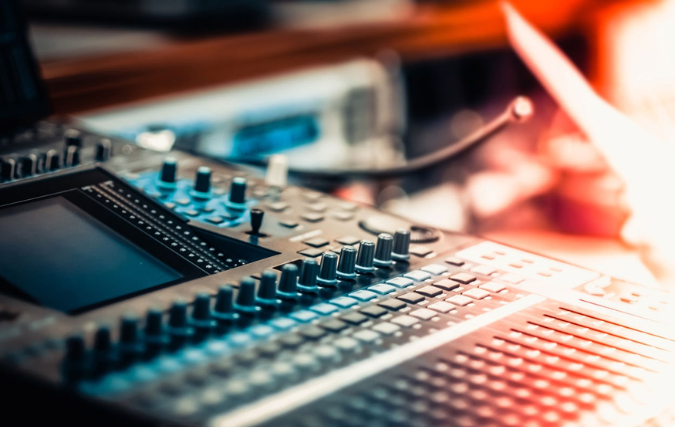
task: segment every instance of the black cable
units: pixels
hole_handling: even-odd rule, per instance
[[[513,100],[501,114],[479,129],[462,139],[440,150],[414,159],[403,165],[380,169],[331,169],[319,170],[290,168],[289,172],[296,175],[321,179],[370,178],[390,178],[410,174],[445,161],[470,148],[486,140],[512,123],[522,123],[528,120],[534,113],[533,104],[527,97],[519,96]]]

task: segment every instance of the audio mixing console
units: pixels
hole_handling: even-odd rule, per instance
[[[673,307],[668,293],[615,280],[592,271],[478,238],[417,225],[362,205],[287,184],[283,161],[275,157],[266,176],[255,170],[200,159],[181,152],[159,153],[44,121],[38,125],[0,141],[0,356],[4,388],[16,390],[8,400],[25,417],[54,421],[55,412],[73,424],[203,425],[212,427],[249,426],[427,426],[668,425],[672,420],[675,337],[666,312]],[[21,409],[29,398],[37,411]]]

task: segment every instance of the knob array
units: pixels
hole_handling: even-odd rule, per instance
[[[143,326],[139,317],[131,313],[121,317],[117,343],[113,339],[113,333],[108,325],[101,325],[95,333],[92,349],[87,351],[82,335],[71,336],[67,339],[63,370],[65,378],[70,381],[99,376],[112,369],[126,367],[137,361],[154,357],[164,351],[175,351],[189,343],[201,341],[215,333],[224,333],[239,320],[255,317],[263,310],[275,310],[280,303],[295,303],[304,294],[317,294],[321,288],[337,287],[340,280],[352,281],[358,274],[370,274],[376,267],[387,268],[393,263],[392,258],[400,258],[408,252],[409,233],[400,230],[395,237],[385,234],[379,235],[377,245],[367,241],[362,241],[358,251],[350,246],[343,247],[340,256],[332,252],[324,253],[320,264],[314,259],[303,259],[300,269],[294,264],[283,265],[279,278],[273,270],[266,270],[261,274],[259,284],[251,277],[245,277],[240,281],[236,295],[232,285],[219,287],[214,302],[211,294],[203,292],[196,294],[192,305],[180,299],[173,302],[167,312],[155,307],[148,309]]]

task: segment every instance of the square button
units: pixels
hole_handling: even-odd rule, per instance
[[[206,218],[206,221],[213,224],[217,225],[223,223],[224,221],[224,219],[222,217],[218,216],[213,216]]]
[[[410,279],[403,277],[397,277],[387,281],[386,283],[397,287],[400,288],[404,288],[414,284],[414,281]]]
[[[408,303],[415,304],[424,300],[426,300],[424,296],[414,292],[409,292],[409,293],[398,296],[397,298]]]
[[[306,244],[313,247],[318,248],[323,246],[328,245],[329,241],[320,237],[316,237],[311,239],[309,239],[302,242]]]
[[[326,204],[321,202],[317,202],[309,205],[308,206],[309,209],[315,212],[324,212],[327,210],[327,206]]]
[[[440,288],[444,290],[449,291],[458,288],[460,285],[456,282],[451,280],[445,279],[434,283],[433,286]]]
[[[458,273],[449,277],[451,279],[460,283],[464,284],[468,284],[476,280],[476,277],[467,273]]]
[[[378,304],[379,306],[393,311],[397,311],[407,306],[408,305],[404,302],[396,299],[392,299],[390,300],[384,301]]]
[[[357,312],[353,312],[342,316],[339,318],[343,321],[353,325],[359,325],[368,321],[368,317],[365,315]]]
[[[280,317],[280,318],[273,320],[270,324],[276,328],[282,330],[287,330],[292,328],[298,324],[293,320],[285,317]]]
[[[439,275],[443,273],[448,271],[448,268],[442,265],[436,264],[432,264],[421,268],[421,270],[425,271],[434,275]]]
[[[281,337],[278,341],[283,347],[290,348],[296,348],[301,345],[304,341],[303,337],[297,334],[289,334]]]
[[[500,292],[505,289],[506,289],[506,286],[502,284],[495,282],[489,282],[479,286],[480,289],[483,289],[490,292],[496,293]]]
[[[347,328],[348,328],[348,324],[338,319],[332,319],[322,323],[320,326],[325,329],[329,331],[337,333]]]
[[[399,326],[388,322],[384,322],[374,326],[373,327],[372,329],[384,335],[390,335],[400,330],[402,328]]]
[[[454,304],[458,306],[466,306],[474,301],[470,298],[466,296],[462,295],[456,295],[444,300],[446,301]]]
[[[176,205],[175,203],[171,202],[165,202],[164,205],[166,207],[169,209],[174,209]]]
[[[309,326],[299,331],[300,335],[307,339],[316,341],[326,336],[328,332],[324,329],[320,328],[316,326]]]
[[[361,241],[357,238],[353,236],[347,236],[336,239],[336,243],[337,242],[344,245],[354,245],[360,242]]]
[[[312,223],[316,223],[322,221],[324,218],[324,216],[320,214],[316,213],[307,213],[302,215],[302,219]]]
[[[341,221],[348,221],[354,218],[354,215],[350,213],[346,212],[334,212],[333,215],[333,217]]]
[[[280,225],[287,228],[294,228],[298,226],[299,225],[297,222],[290,220],[283,220],[279,222]]]
[[[429,304],[428,308],[442,313],[447,313],[454,309],[453,305],[449,303],[441,301],[430,305]]]
[[[365,290],[361,290],[357,291],[350,294],[350,297],[354,298],[360,301],[369,301],[378,297],[376,293]]]
[[[353,337],[363,342],[370,343],[374,342],[380,338],[380,334],[374,331],[366,329],[357,332],[353,334]]]
[[[342,296],[344,297],[339,297],[330,301],[330,303],[331,303],[341,308],[349,308],[353,306],[358,304],[357,300],[353,298]]]
[[[470,297],[474,299],[483,299],[490,295],[490,293],[484,290],[476,288],[465,291],[461,294]]]
[[[392,319],[391,322],[399,325],[405,327],[410,327],[420,321],[417,318],[406,315],[402,315]]]
[[[410,312],[410,316],[416,317],[424,320],[428,320],[438,315],[437,314],[436,312],[425,308],[422,309],[420,309]]]
[[[509,273],[500,276],[500,280],[501,280],[514,284],[518,284],[526,280],[522,277],[515,274]]]
[[[338,308],[334,305],[325,303],[321,303],[314,306],[310,308],[310,310],[319,314],[324,315],[329,315],[333,313],[338,311]]]
[[[432,286],[426,286],[419,289],[416,289],[415,292],[425,296],[431,297],[435,297],[442,294],[442,290],[436,287]]]
[[[412,246],[409,250],[410,253],[416,256],[420,257],[424,257],[432,253],[431,249],[425,246]]]
[[[199,212],[193,209],[188,209],[183,211],[184,214],[193,217],[195,217],[199,215]]]
[[[177,204],[185,206],[186,205],[190,204],[190,199],[186,198],[183,198],[175,200]]]
[[[404,276],[419,282],[429,279],[431,276],[430,274],[420,270],[416,270],[406,273]]]
[[[368,289],[379,294],[384,295],[391,293],[397,290],[394,286],[392,286],[384,284],[378,284],[370,287]]]
[[[275,212],[281,212],[285,210],[288,206],[288,204],[284,202],[274,202],[276,203],[272,203],[268,204],[269,209]]]
[[[461,266],[465,264],[465,261],[462,260],[456,257],[449,257],[445,259],[445,262],[452,265],[460,267]]]
[[[300,254],[305,256],[312,257],[312,258],[317,257],[323,254],[323,251],[315,248],[308,248],[297,252]]]
[[[306,310],[302,310],[291,314],[290,317],[300,322],[307,323],[318,318],[318,316],[316,313]]]
[[[366,307],[359,310],[359,312],[371,317],[376,318],[378,318],[382,316],[387,313],[387,310],[381,307],[375,305],[371,305],[371,306]],[[404,305],[405,307],[405,303],[401,303]]]
[[[470,269],[470,271],[480,274],[486,275],[490,275],[498,271],[494,268],[489,266],[483,265],[478,265]]]
[[[344,351],[352,352],[357,350],[359,345],[357,341],[350,337],[341,337],[333,342],[334,346]]]

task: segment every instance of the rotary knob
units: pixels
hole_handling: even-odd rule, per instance
[[[164,161],[162,165],[160,173],[159,180],[160,185],[164,186],[171,187],[175,186],[176,182],[177,168],[177,160],[172,157],[167,157]]]
[[[232,286],[228,285],[224,286],[221,286],[218,290],[216,301],[212,315],[220,324],[225,325],[230,324],[235,318],[233,298],[233,291]]]
[[[366,274],[374,272],[374,254],[375,246],[372,242],[363,240],[360,244],[356,264],[356,271],[362,274]]]
[[[298,290],[302,293],[314,293],[318,292],[317,279],[319,267],[317,263],[314,259],[305,259],[303,261],[298,282]]]
[[[21,158],[20,165],[21,177],[29,177],[34,175],[37,173],[38,159],[37,154],[31,153]]]
[[[120,361],[123,366],[129,365],[137,360],[141,355],[143,351],[143,346],[140,338],[140,334],[137,315],[129,314],[123,316],[120,323],[120,332],[119,347]]]
[[[410,245],[411,237],[410,231],[406,229],[400,229],[395,232],[393,245],[392,258],[398,261],[405,261],[409,260],[410,256],[409,249]]]
[[[338,258],[336,254],[332,252],[325,252],[322,257],[319,274],[317,281],[319,286],[329,287],[333,287],[337,286],[337,270]]]
[[[228,205],[233,208],[245,209],[246,205],[246,196],[247,180],[242,177],[235,177],[232,181],[229,194],[228,201]]]
[[[241,279],[235,305],[235,310],[241,314],[246,315],[254,315],[259,309],[256,304],[255,291],[255,281],[250,277]]]
[[[374,264],[379,267],[384,268],[390,267],[393,263],[392,259],[393,241],[393,237],[389,234],[383,233],[378,236],[377,244],[374,257]]]
[[[173,349],[175,349],[181,346],[193,335],[194,331],[190,327],[188,322],[187,303],[182,300],[176,300],[172,305],[169,311],[169,324],[167,329],[170,335],[170,344]]]
[[[282,267],[277,295],[280,299],[288,301],[293,301],[298,299],[297,289],[298,281],[298,268],[293,264],[287,264]]]
[[[215,327],[217,322],[212,318],[211,301],[211,296],[207,293],[203,292],[195,295],[195,300],[193,304],[193,309],[191,323],[201,337],[209,334],[211,330]]]
[[[266,270],[262,273],[257,296],[258,304],[262,306],[273,307],[277,305],[276,292],[277,294],[276,283],[277,278],[276,275],[272,270]]]
[[[212,173],[209,167],[202,166],[197,169],[193,191],[195,195],[203,197],[208,197],[211,189],[211,179]]]
[[[350,280],[356,278],[356,258],[357,252],[353,247],[349,246],[344,246],[341,251],[339,262],[337,270],[337,277],[344,280]]]
[[[104,138],[97,143],[96,147],[95,160],[99,162],[104,162],[109,160],[112,155],[112,143],[110,139]]]
[[[60,156],[57,150],[52,149],[47,151],[45,160],[44,167],[43,166],[45,172],[58,170],[61,165],[60,160]]]
[[[167,336],[163,321],[163,314],[162,310],[156,307],[151,307],[146,314],[146,323],[144,331],[144,337],[146,344],[146,350],[149,356],[153,356],[159,353],[169,342],[169,337]]]

